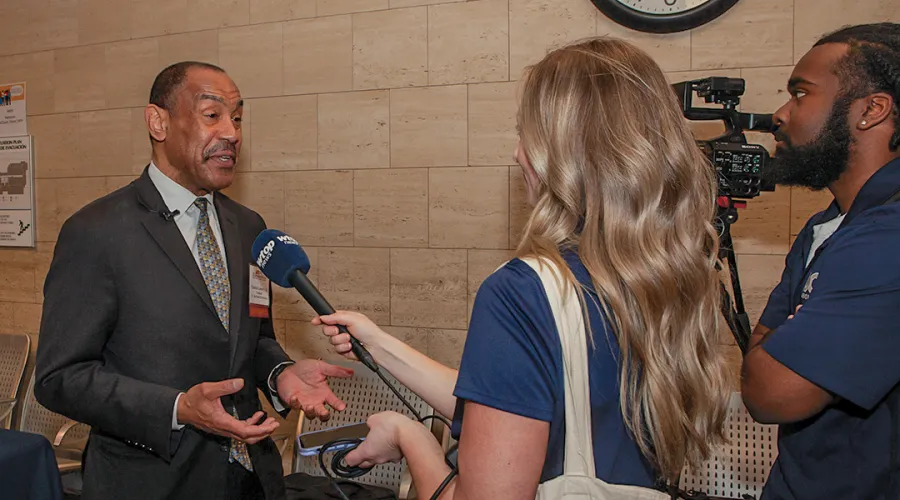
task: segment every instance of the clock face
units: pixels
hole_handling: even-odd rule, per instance
[[[670,33],[688,30],[705,24],[717,18],[736,4],[739,0],[591,0],[597,8],[612,20],[629,28],[641,31],[655,33]]]
[[[693,9],[711,1],[712,0],[616,0],[620,3],[627,7],[640,12],[659,15],[674,14],[687,11]]]

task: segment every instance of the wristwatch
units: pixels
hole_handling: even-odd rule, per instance
[[[277,379],[280,374],[287,368],[296,363],[293,361],[288,361],[280,364],[274,368],[270,375],[269,380],[269,388],[273,393],[277,394]]]

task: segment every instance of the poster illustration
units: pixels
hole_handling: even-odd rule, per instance
[[[30,136],[0,137],[0,246],[34,247],[34,202],[32,141]]]

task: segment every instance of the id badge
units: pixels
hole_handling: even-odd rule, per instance
[[[270,295],[269,292],[270,288],[268,279],[259,268],[251,264],[250,267],[250,277],[249,282],[250,286],[249,301],[249,309],[250,317],[259,318],[269,318]]]

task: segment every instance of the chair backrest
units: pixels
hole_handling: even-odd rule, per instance
[[[298,424],[298,434],[350,424],[364,422],[372,414],[385,411],[394,411],[414,418],[412,413],[391,391],[378,376],[360,363],[352,362],[335,362],[334,364],[354,368],[354,376],[348,379],[330,378],[329,384],[335,394],[348,405],[343,412],[332,412],[331,418],[325,423],[300,417]],[[398,464],[385,464],[377,466],[366,475],[353,479],[353,481],[392,489],[401,498],[406,498],[410,483],[405,459]],[[419,397],[400,383],[383,368],[382,372],[411,404],[421,416],[432,415],[434,410]],[[298,446],[295,439],[295,449],[293,459],[293,471],[318,476],[324,475],[320,469],[317,456],[304,457],[298,454],[296,450]],[[326,465],[330,465],[330,453],[326,457]]]
[[[24,399],[19,430],[44,435],[52,443],[55,439],[59,430],[67,423],[68,419],[62,415],[52,412],[40,404],[34,396],[34,386],[36,377],[32,376]],[[67,440],[76,440],[86,438],[90,429],[87,425],[76,425],[66,435]]]
[[[756,423],[749,414],[743,404],[740,393],[732,393],[726,423],[727,436],[730,442],[716,452],[712,458],[695,470],[690,470],[687,466],[683,469],[679,487],[683,490],[693,490],[713,496],[721,496],[731,498],[742,498],[742,495],[751,495],[755,498],[760,498],[761,493],[778,453],[777,442],[777,425],[769,425]]]
[[[22,382],[30,349],[31,340],[27,334],[0,334],[0,399],[17,399]],[[12,419],[13,412],[10,412],[0,423],[0,427],[9,429]]]

